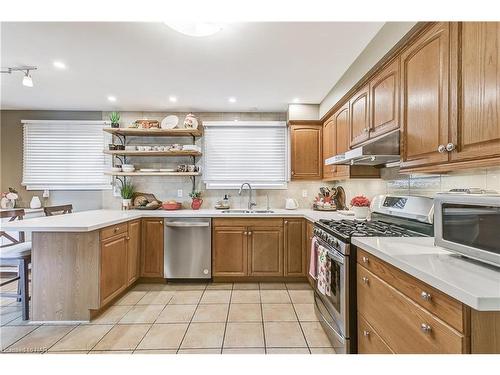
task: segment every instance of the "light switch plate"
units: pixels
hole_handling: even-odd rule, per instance
[[[182,198],[183,196],[183,191],[182,189],[178,189],[177,192],[177,196],[178,198]]]
[[[302,190],[302,197],[305,198],[308,196],[308,191],[306,190]]]

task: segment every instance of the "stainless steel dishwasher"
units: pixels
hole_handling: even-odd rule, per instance
[[[170,218],[165,221],[164,252],[164,277],[168,279],[207,279],[211,278],[211,218]]]

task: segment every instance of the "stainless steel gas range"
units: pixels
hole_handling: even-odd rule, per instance
[[[314,224],[313,239],[320,250],[316,254],[317,264],[315,269],[327,268],[329,276],[326,289],[324,283],[324,277],[322,282],[316,281],[315,294],[315,311],[336,352],[341,353],[357,353],[356,275],[356,247],[351,244],[351,237],[400,237],[433,236],[433,199],[424,197],[381,195],[373,199],[371,206],[372,216],[370,221],[340,220],[320,220]]]

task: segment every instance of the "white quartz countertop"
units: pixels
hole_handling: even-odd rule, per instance
[[[471,307],[480,311],[500,311],[500,268],[463,258],[440,247],[434,246],[434,238],[428,237],[409,238],[405,237],[399,238],[388,237],[384,238],[379,237],[365,238],[352,238],[352,243],[379,258]]]
[[[247,218],[258,217],[302,217],[314,222],[320,219],[332,219],[337,220],[350,217],[341,215],[335,212],[329,212],[315,211],[311,209],[299,209],[295,210],[277,209],[273,209],[273,213],[248,214],[234,213],[223,213],[219,210],[213,209],[203,209],[197,210],[185,209],[176,211],[154,210],[150,211],[144,210],[132,210],[128,211],[114,210],[103,210],[105,209],[76,212],[69,214],[35,218],[12,222],[4,223],[1,226],[2,230],[34,232],[84,232],[96,230],[101,228],[134,219],[145,217],[160,217],[171,218],[180,217],[184,218],[215,217],[243,217]]]

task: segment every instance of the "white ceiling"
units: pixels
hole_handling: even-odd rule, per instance
[[[210,111],[284,111],[295,97],[304,103],[319,103],[383,25],[379,22],[267,23],[242,23],[226,24],[222,31],[210,37],[196,38],[180,34],[161,23],[82,23],[28,23],[1,23],[1,66],[35,65],[39,68],[32,73],[34,88],[28,88],[21,85],[22,73],[1,74],[1,109],[111,110],[171,111],[175,110]],[[67,70],[57,70],[53,65],[54,60],[63,61],[67,66]],[[170,103],[168,99],[171,94],[178,98],[178,103]],[[110,94],[117,98],[116,104],[106,100]],[[228,103],[228,97],[236,97],[236,103]]]

